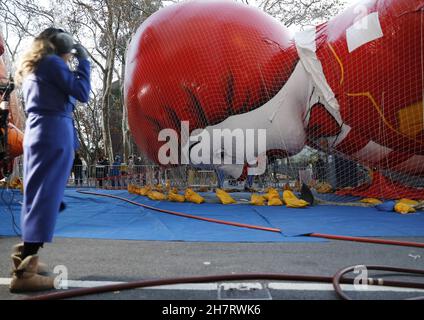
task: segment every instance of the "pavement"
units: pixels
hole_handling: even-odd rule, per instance
[[[53,244],[48,244],[40,252],[40,258],[62,274],[65,265],[70,286],[89,287],[118,282],[123,282],[193,276],[247,273],[284,273],[332,276],[343,267],[354,265],[384,265],[408,268],[424,269],[424,249],[415,248],[337,241],[314,243],[222,243],[131,241],[76,239],[56,238]],[[331,286],[326,284],[266,281],[241,281],[226,283],[196,284],[139,289],[87,296],[78,299],[139,300],[259,300],[303,300],[338,299]],[[29,295],[17,295],[9,293],[7,284],[10,279],[10,261],[8,257],[12,246],[19,242],[19,238],[0,238],[0,300],[12,300],[25,298]],[[347,293],[356,299],[401,299],[424,295],[424,291],[369,287],[367,291],[358,291],[352,286],[346,286]],[[424,282],[423,278],[387,275],[387,279]],[[424,237],[417,238],[396,238],[407,241],[424,242]],[[370,277],[375,275],[370,271]],[[382,276],[381,271],[377,276]]]

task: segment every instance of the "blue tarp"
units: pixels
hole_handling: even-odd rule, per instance
[[[59,218],[55,234],[56,237],[133,240],[230,242],[289,242],[320,241],[324,240],[301,236],[310,233],[324,233],[342,235],[380,237],[424,236],[424,213],[419,213],[405,216],[389,212],[382,212],[372,208],[337,206],[320,206],[303,209],[290,209],[283,207],[256,207],[245,204],[230,205],[226,206],[220,204],[210,203],[199,205],[187,203],[176,203],[152,201],[144,197],[129,194],[125,191],[102,191],[98,192],[119,196],[155,207],[205,217],[281,229],[283,233],[276,233],[217,224],[165,214],[129,204],[115,199],[80,194],[70,188],[65,194],[67,209]],[[19,216],[21,195],[14,190],[14,199],[11,199],[11,191],[4,192],[0,206],[0,236],[15,236],[12,226],[11,210],[19,226]],[[6,204],[11,202],[10,210]]]

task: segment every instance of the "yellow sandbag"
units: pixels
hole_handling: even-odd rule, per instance
[[[138,193],[140,189],[138,186],[130,184],[128,187],[128,192],[132,194],[138,194]]]
[[[202,197],[191,189],[187,189],[185,193],[185,199],[186,201],[194,203],[199,204],[203,203],[205,201],[203,197]]]
[[[151,191],[151,187],[149,186],[145,186],[147,187],[138,188],[137,190],[137,194],[141,195],[142,196],[147,196],[150,191]]]
[[[177,193],[171,192],[168,195],[168,200],[172,202],[181,202],[179,203],[185,202],[185,198],[184,195],[181,195]]]
[[[398,213],[402,214],[415,213],[416,211],[413,207],[409,205],[402,202],[398,202],[395,206],[394,210]]]
[[[22,183],[19,177],[14,177],[10,183],[10,187],[14,189],[19,189],[22,184]]]
[[[397,202],[403,203],[410,206],[415,206],[419,205],[419,202],[414,200],[408,199],[403,198],[405,199],[401,199]]]
[[[128,187],[128,192],[132,194],[139,194],[141,188],[138,187],[138,186],[130,184]]]
[[[167,180],[166,181],[165,188],[168,192],[171,188],[171,183],[169,179]]]
[[[163,192],[163,185],[159,184],[155,186],[153,190],[159,192]]]
[[[275,189],[273,188],[269,188],[267,191],[267,195],[266,193],[263,197],[268,201],[268,206],[279,206],[283,205],[283,202],[281,201],[279,192]]]
[[[288,190],[285,190],[283,194],[283,199],[288,208],[300,208],[305,207],[309,205],[309,203],[303,200],[297,198],[294,193]]]
[[[229,204],[233,204],[237,203],[228,193],[223,190],[218,188],[216,191],[216,196],[220,199],[221,203],[225,205]]]
[[[282,206],[283,204],[283,203],[279,197],[275,197],[275,196],[271,198],[268,202],[268,206]]]
[[[318,185],[317,183],[316,190],[317,192],[323,194],[327,193],[331,193],[332,191],[332,186],[330,184],[326,183],[319,183]]]
[[[269,201],[272,199],[270,198],[275,198],[275,197],[279,198],[280,197],[279,193],[276,189],[272,188],[270,188],[266,191],[268,192],[263,196],[265,199],[265,200]]]
[[[374,198],[365,198],[359,201],[359,202],[368,204],[377,205],[384,203],[378,199]]]
[[[21,191],[23,194],[23,183],[19,177],[15,177],[15,179],[14,177],[10,183],[9,182],[9,187],[13,189],[17,189]]]
[[[264,206],[265,202],[265,200],[264,196],[256,194],[252,194],[250,204],[258,206]]]
[[[159,201],[166,200],[167,198],[164,194],[156,191],[151,191],[146,195],[152,200]]]

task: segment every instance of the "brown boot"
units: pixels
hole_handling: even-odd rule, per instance
[[[20,259],[22,256],[22,254],[24,245],[25,244],[21,243],[14,246],[12,251],[12,255],[15,256],[15,255],[19,257]],[[38,264],[37,274],[42,274],[44,275],[49,273],[47,264],[44,263],[39,261]]]
[[[12,255],[12,259],[14,267],[13,272],[13,277],[10,286],[10,291],[13,293],[43,291],[49,290],[54,288],[54,278],[43,276],[37,274],[38,264],[38,256],[29,256],[22,261],[18,255]]]

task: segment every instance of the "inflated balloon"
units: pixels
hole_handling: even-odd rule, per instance
[[[266,150],[295,155],[307,145],[317,149],[339,153],[370,167],[421,177],[424,173],[423,57],[423,30],[424,0],[370,0],[361,2],[326,23],[302,32],[291,38],[286,28],[270,16],[255,8],[230,1],[189,1],[161,9],[142,24],[133,39],[128,52],[126,69],[125,96],[131,130],[139,147],[151,158],[157,161],[160,149],[164,142],[158,139],[161,130],[169,128],[181,132],[181,121],[189,121],[190,131],[201,129],[208,133],[215,129],[240,129],[245,133],[250,129],[266,129]],[[243,164],[221,167],[236,177],[242,173]],[[212,155],[232,151],[212,149]]]
[[[125,87],[126,104],[128,108],[130,126],[137,143],[152,159],[157,159],[158,150],[162,144],[158,140],[159,130],[170,128],[180,131],[181,121],[189,121],[191,130],[202,128],[219,123],[231,116],[246,113],[262,106],[282,88],[292,73],[300,58],[292,48],[288,31],[272,18],[256,9],[228,1],[209,2],[195,1],[175,5],[162,9],[144,22],[134,38],[128,51]]]
[[[1,35],[0,36],[0,55],[1,57],[4,53],[4,41]]]
[[[23,133],[16,125],[23,125],[23,120],[19,113],[19,103],[15,94],[8,91],[11,87],[10,80],[8,75],[9,71],[3,59],[4,49],[5,48],[3,39],[0,34],[0,104],[6,101],[6,96],[8,96],[7,101],[9,110],[9,114],[7,123],[2,123],[4,127],[0,128],[0,174],[0,179],[4,178],[3,174],[5,170],[11,172],[13,165],[13,159],[23,154]],[[5,144],[6,139],[7,137],[7,143]]]

